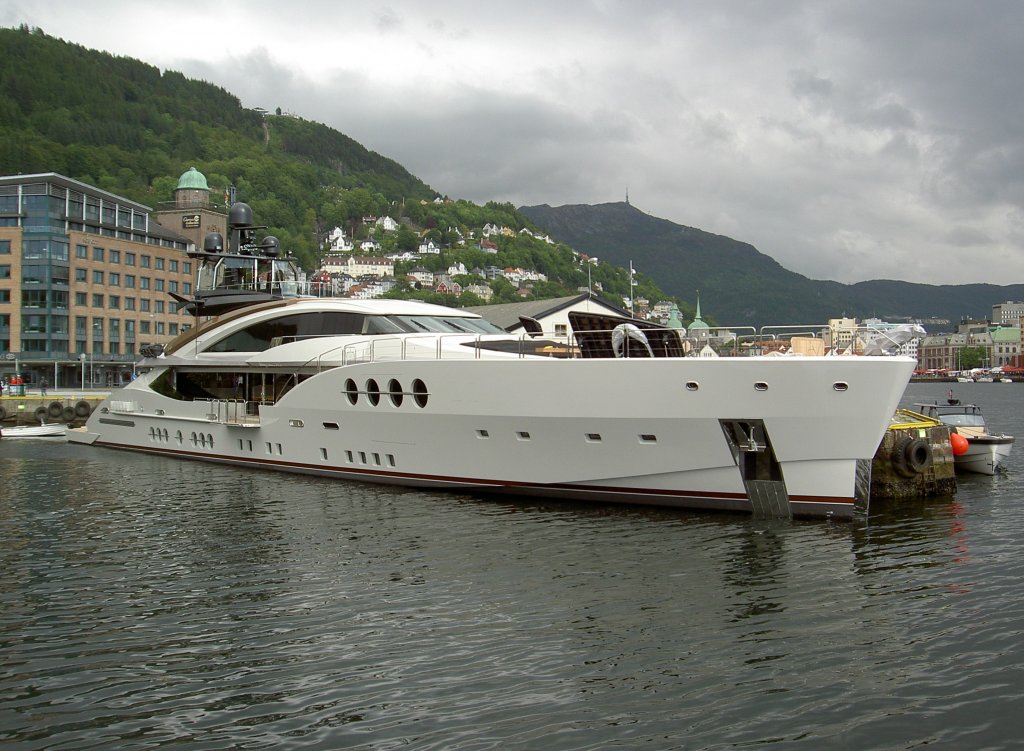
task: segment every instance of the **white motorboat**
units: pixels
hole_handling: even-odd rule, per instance
[[[677,331],[642,322],[573,312],[569,337],[513,335],[468,312],[411,301],[300,298],[277,295],[236,308],[225,294],[216,299],[222,313],[178,337],[165,348],[147,347],[136,378],[95,409],[83,430],[70,432],[69,441],[235,465],[399,485],[582,500],[743,511],[763,515],[849,518],[868,492],[872,458],[916,364],[912,358],[885,356],[686,357]],[[201,253],[209,278],[217,279],[217,265],[239,257],[229,248],[220,259],[216,237]]]
[[[0,438],[8,439],[11,438],[41,438],[64,437],[67,431],[67,426],[63,424],[44,424],[38,425],[29,425],[5,427],[0,427]]]
[[[929,403],[920,403],[915,405],[922,414],[939,420],[950,427],[951,433],[966,439],[966,447],[958,453],[956,443],[953,444],[954,462],[955,469],[959,471],[990,475],[994,475],[1010,455],[1014,440],[1014,436],[989,432],[980,408],[973,404],[960,404],[959,400],[950,398],[949,404]]]

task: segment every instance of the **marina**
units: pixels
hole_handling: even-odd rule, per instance
[[[626,748],[1010,748],[1017,739],[1024,667],[1018,644],[1024,624],[1024,569],[1015,530],[1024,525],[1024,465],[1012,453],[1005,474],[962,476],[955,498],[873,504],[870,515],[842,523],[758,520],[746,515],[634,508],[393,488],[60,444],[0,441],[0,562],[6,575],[0,593],[0,738],[9,748],[118,748],[132,751],[182,743],[201,748],[264,747],[333,749]],[[1014,391],[980,384],[961,391],[1012,434],[1024,429]],[[946,385],[910,384],[900,406],[945,397]]]

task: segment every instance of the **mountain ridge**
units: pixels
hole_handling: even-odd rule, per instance
[[[624,201],[599,204],[581,204],[520,206],[517,210],[554,237],[583,253],[624,266],[632,262],[636,270],[654,278],[666,293],[693,302],[699,293],[704,311],[724,325],[817,324],[841,315],[892,320],[947,319],[951,327],[965,317],[989,317],[995,303],[1024,298],[1024,285],[928,285],[896,280],[875,280],[848,284],[827,280],[814,280],[786,268],[748,243],[653,216]]]

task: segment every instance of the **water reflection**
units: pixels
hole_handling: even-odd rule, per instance
[[[207,748],[300,745],[318,748],[599,748],[644,745],[657,748],[797,745],[891,748],[992,739],[1011,726],[1022,681],[1015,641],[1024,622],[1016,535],[1023,502],[1014,473],[987,485],[965,484],[956,499],[873,506],[870,516],[850,523],[755,521],[748,517],[442,495],[255,472],[77,447],[25,447],[0,445],[6,476],[0,491],[0,707],[4,742],[38,746],[146,748],[183,741]],[[971,718],[975,692],[986,699],[985,724]],[[943,716],[934,715],[935,697],[943,697]]]

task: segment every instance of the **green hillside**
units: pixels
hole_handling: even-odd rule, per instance
[[[387,251],[413,250],[424,237],[447,248],[444,254],[421,263],[441,271],[457,260],[469,268],[522,266],[545,273],[549,281],[533,284],[533,298],[560,297],[588,284],[588,273],[567,245],[551,245],[522,234],[499,238],[500,258],[459,243],[488,222],[519,231],[531,224],[509,204],[494,203],[478,206],[466,201],[434,201],[438,193],[393,160],[369,150],[347,136],[319,123],[242,108],[239,99],[222,88],[128,58],[114,56],[47,36],[40,29],[0,29],[0,174],[57,172],[152,206],[172,199],[178,176],[193,166],[205,175],[215,196],[234,185],[238,199],[251,204],[256,216],[308,270],[316,267],[328,233],[338,225],[357,240],[371,232],[363,217],[389,215],[402,223],[401,231],[378,237]],[[627,270],[604,266],[590,270],[591,281],[601,283],[608,301],[618,305],[630,290]],[[451,299],[403,286],[396,294],[458,305],[480,304],[478,297]],[[497,303],[522,299],[513,286],[500,280],[491,283]],[[637,294],[660,300],[665,296],[648,276],[641,276]],[[459,283],[484,282],[484,278],[465,276]],[[412,263],[397,266],[399,273]]]

